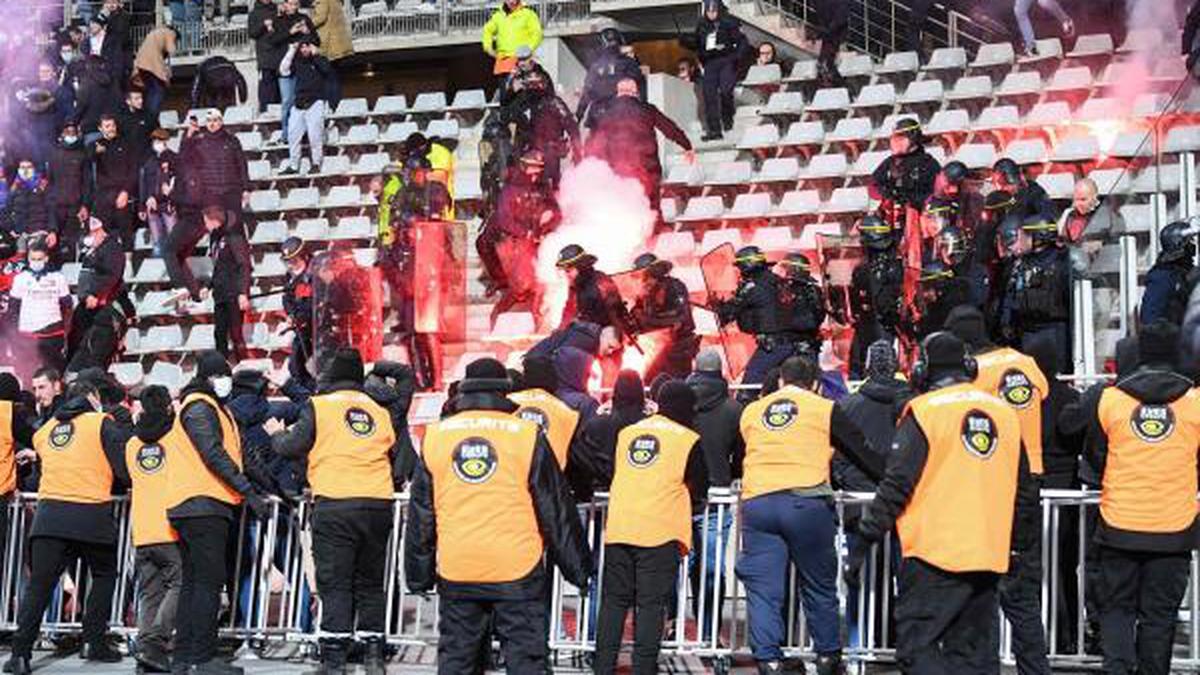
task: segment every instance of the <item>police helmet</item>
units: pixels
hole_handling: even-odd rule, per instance
[[[989,220],[1001,220],[1006,216],[1008,212],[1015,204],[1015,199],[1012,193],[1006,190],[994,190],[987,195],[984,201],[984,217]]]
[[[1196,254],[1196,245],[1194,240],[1199,230],[1190,226],[1188,222],[1178,221],[1166,226],[1160,233],[1160,258],[1165,261],[1170,261],[1194,258]]]
[[[1002,158],[995,163],[993,167],[993,180],[997,176],[1002,177],[1006,185],[1013,186],[1020,186],[1023,182],[1023,175],[1021,170],[1015,161],[1009,158]]]
[[[531,149],[521,156],[519,161],[524,168],[533,168],[544,169],[545,165],[545,155],[541,150],[535,149]]]
[[[766,257],[759,247],[755,246],[747,246],[738,250],[735,255],[734,263],[738,270],[744,273],[751,272],[766,267],[767,263]]]
[[[996,244],[1001,257],[1009,257],[1019,254],[1020,238],[1022,228],[1022,220],[1018,214],[1010,214],[1003,219],[996,230]]]
[[[301,238],[294,236],[289,236],[282,244],[282,259],[286,261],[299,257],[303,259],[307,259],[307,254],[305,250],[305,243]]]
[[[924,145],[925,139],[919,119],[914,117],[905,117],[896,120],[892,132],[893,136],[906,136],[914,146],[919,146]]]
[[[894,243],[893,228],[877,216],[870,215],[863,218],[859,225],[860,239],[864,247],[871,250],[880,251],[889,249]]]
[[[655,254],[647,252],[640,255],[633,262],[634,271],[646,271],[652,276],[664,276],[672,269],[673,265],[670,261],[659,259]]]
[[[584,268],[589,267],[597,261],[596,257],[586,252],[583,247],[576,244],[569,244],[561,249],[556,262],[556,266],[561,269],[576,268]]]
[[[781,262],[790,276],[805,276],[811,273],[811,263],[808,257],[801,253],[797,252],[787,254]]]
[[[964,179],[968,176],[969,171],[966,165],[959,161],[953,161],[942,167],[942,173],[950,184],[960,185]]]
[[[941,259],[934,259],[925,263],[922,267],[920,278],[921,284],[934,284],[951,279],[955,276],[953,269]]]
[[[617,28],[610,27],[603,29],[600,33],[600,40],[603,47],[608,50],[616,50],[627,44],[625,37]]]
[[[966,258],[966,237],[962,230],[956,226],[946,226],[937,235],[938,246],[941,259],[951,266],[960,265]]]
[[[1058,228],[1056,223],[1048,220],[1040,215],[1033,215],[1025,218],[1021,226],[1022,230],[1030,235],[1032,241],[1035,246],[1047,245],[1055,242],[1058,238]]]

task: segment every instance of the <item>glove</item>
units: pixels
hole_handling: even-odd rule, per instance
[[[866,557],[870,550],[872,544],[861,538],[856,538],[855,542],[851,546],[844,564],[844,576],[847,584],[853,586],[859,586],[861,582],[861,573],[866,561]]]
[[[244,503],[256,520],[264,520],[271,515],[271,508],[269,503],[263,496],[256,492],[251,492],[245,496]]]

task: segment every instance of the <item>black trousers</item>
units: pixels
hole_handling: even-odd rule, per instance
[[[117,234],[126,252],[132,251],[134,243],[134,232],[137,222],[134,215],[137,199],[137,193],[129,193],[128,202],[125,208],[117,208],[116,203],[118,192],[102,191],[95,196],[95,206],[93,213],[105,226],[107,232]]]
[[[668,602],[673,595],[679,566],[680,549],[674,541],[660,546],[647,548],[621,544],[606,545],[601,603],[597,623],[595,671],[598,675],[615,672],[627,611],[633,607],[635,641],[633,651],[633,672],[637,675],[658,673],[657,665]]]
[[[1012,558],[1008,573],[1000,578],[998,585],[998,598],[1000,606],[1012,629],[1012,649],[1019,675],[1049,675],[1051,671],[1047,655],[1046,629],[1041,614],[1042,554],[1040,539],[1032,550]],[[999,616],[995,614],[997,623],[991,634],[996,641],[993,645],[993,651],[999,652]],[[1000,670],[998,661],[990,672],[999,675]]]
[[[836,71],[837,56],[848,29],[849,9],[849,4],[843,0],[817,0],[816,4],[820,20],[824,26],[819,61],[822,65],[831,70]]]
[[[956,675],[990,672],[992,663],[999,661],[991,633],[997,628],[993,619],[997,611],[997,586],[999,575],[987,572],[955,573],[945,571],[914,558],[902,559],[898,576],[899,592],[895,615],[897,627],[897,657],[900,668],[907,675]]]
[[[737,80],[737,58],[733,56],[713,58],[705,63],[702,83],[707,132],[711,134],[720,134],[725,129],[731,128],[735,112],[734,91]]]
[[[239,361],[247,357],[247,349],[243,327],[243,314],[235,299],[228,300],[219,300],[214,303],[214,322],[215,346],[220,353],[228,358],[230,354],[230,343],[232,343],[234,360]]]
[[[494,226],[485,227],[476,240],[476,248],[485,271],[490,282],[499,287],[507,287],[507,278],[504,268],[497,251],[497,247],[503,236],[498,227]]]
[[[12,640],[12,654],[29,658],[40,629],[42,618],[52,598],[53,592],[63,573],[76,559],[82,558],[91,576],[83,619],[82,637],[85,644],[92,644],[101,640],[106,632],[111,611],[117,572],[116,546],[78,541],[54,537],[36,537],[30,540],[30,557],[31,575],[23,595],[18,615],[18,626]]]
[[[348,638],[356,629],[361,632],[382,634],[385,627],[385,601],[384,588],[387,547],[392,528],[392,512],[390,507],[375,509],[330,508],[326,505],[318,504],[314,513],[313,532],[313,553],[316,570],[317,587],[322,601],[321,631],[335,638]]]
[[[1104,672],[1109,675],[1168,675],[1170,668],[1177,613],[1188,585],[1190,557],[1188,552],[1173,554],[1131,551],[1099,546],[1101,631],[1104,654]]]
[[[912,0],[910,17],[907,29],[907,49],[923,55],[922,42],[922,32],[927,20],[928,14],[935,0]]]
[[[232,522],[217,515],[187,518],[171,519],[171,524],[178,533],[182,567],[182,581],[179,594],[174,657],[174,664],[197,665],[213,660],[216,652],[221,591],[227,577],[227,549],[230,539]]]
[[[172,286],[178,289],[188,288],[194,277],[187,265],[187,258],[192,255],[198,243],[206,233],[200,213],[195,209],[188,208],[180,210],[178,220],[168,236],[164,250],[164,263]]]
[[[693,362],[699,350],[700,341],[695,335],[682,338],[672,338],[672,342],[664,347],[647,367],[644,376],[644,382],[652,382],[662,373],[678,379],[684,379],[691,372]]]
[[[485,672],[480,656],[493,630],[499,638],[507,675],[527,675],[544,673],[547,665],[547,604],[544,598],[524,600],[491,601],[454,599],[443,596],[440,603],[438,658],[438,675],[481,675]]]
[[[281,103],[281,95],[279,85],[279,75],[277,69],[260,69],[260,79],[258,85],[258,90],[259,112],[264,112],[268,104]]]

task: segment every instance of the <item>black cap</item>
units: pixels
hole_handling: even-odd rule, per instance
[[[662,384],[657,393],[656,400],[660,414],[680,424],[687,426],[691,425],[695,414],[696,396],[694,390],[681,380],[671,380]]]
[[[215,350],[206,350],[199,353],[196,360],[195,378],[200,379],[205,379],[215,377],[228,376],[232,376],[232,371],[225,357],[219,352]]]
[[[1154,364],[1174,367],[1178,361],[1180,350],[1180,331],[1178,326],[1169,321],[1161,319],[1144,326],[1138,336],[1138,357],[1139,367]]]
[[[508,376],[508,371],[501,362],[493,358],[485,357],[474,361],[467,365],[464,378],[459,387],[459,393],[484,393],[489,392],[502,394],[511,391],[512,384]]]
[[[15,401],[19,398],[21,390],[20,384],[16,377],[11,373],[3,371],[0,375],[0,400],[5,401]]]
[[[342,382],[349,382],[362,383],[365,378],[365,370],[361,354],[355,347],[339,347],[325,365],[320,377],[325,383]]]
[[[972,305],[959,305],[950,311],[944,323],[944,329],[950,332],[961,340],[973,350],[977,350],[988,344],[986,321],[982,312],[976,307]]]
[[[415,152],[419,152],[423,154],[427,153],[430,144],[428,139],[425,135],[418,131],[410,134],[406,139],[403,145],[403,152],[406,154],[411,154]]]
[[[556,267],[564,269],[578,267],[588,267],[592,265],[597,261],[596,257],[586,252],[581,246],[574,244],[569,244],[561,249],[556,262]]]
[[[301,256],[307,258],[304,241],[300,237],[291,236],[284,240],[281,247],[282,255],[282,259],[286,261]]]
[[[928,336],[922,344],[922,349],[925,363],[930,370],[963,369],[966,356],[966,347],[962,340],[951,333],[944,331],[938,331]]]
[[[654,274],[667,274],[673,267],[673,263],[658,258],[655,254],[647,252],[640,255],[634,260],[633,266],[635,271],[643,271],[648,270]]]

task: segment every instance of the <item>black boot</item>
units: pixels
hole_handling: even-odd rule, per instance
[[[840,652],[831,654],[819,655],[816,662],[817,675],[845,675],[846,671],[845,665],[842,661]]]
[[[783,664],[779,661],[768,661],[764,662],[758,662],[757,667],[759,675],[773,675],[783,673]]]
[[[30,675],[32,671],[31,665],[29,657],[22,657],[14,655],[6,662],[3,669],[5,673],[11,673],[14,675]]]
[[[80,653],[83,659],[90,662],[103,663],[115,663],[120,662],[123,658],[122,654],[102,639],[85,645]]]
[[[366,641],[363,663],[366,675],[385,675],[387,671],[386,662],[384,651],[385,645],[382,638],[373,638]]]
[[[346,674],[348,653],[345,643],[340,640],[321,640],[321,664],[317,669],[307,672],[306,675],[342,675]]]
[[[204,663],[191,667],[190,672],[194,675],[244,675],[244,669],[226,662],[216,659],[212,659]]]
[[[158,646],[149,644],[141,646],[135,655],[135,659],[143,672],[152,673],[166,673],[171,672],[170,661],[165,652]]]

